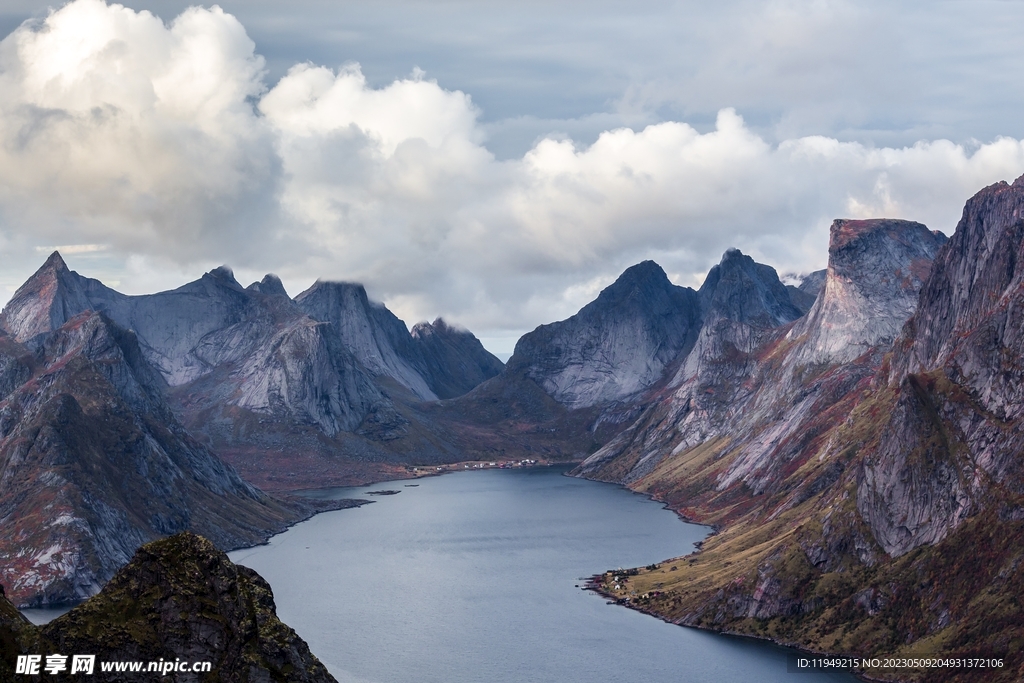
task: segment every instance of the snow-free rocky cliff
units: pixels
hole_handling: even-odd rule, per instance
[[[700,324],[701,309],[698,295],[692,289],[673,285],[660,267],[652,261],[646,261],[628,269],[593,301],[567,320],[540,326],[520,339],[507,365],[507,373],[527,376],[558,402],[572,409],[620,400],[642,391],[660,380],[666,367],[694,343]]]
[[[697,345],[682,363],[671,384],[672,391],[650,406],[639,420],[582,464],[581,473],[631,483],[646,477],[667,458],[683,457],[690,450],[717,441],[721,459],[715,485],[723,492],[739,481],[759,493],[771,485],[819,429],[808,429],[875,370],[874,366],[912,312],[932,258],[946,238],[910,221],[837,221],[833,224],[826,277],[814,304],[804,317],[784,296],[787,292],[772,269],[757,264],[737,252],[728,252],[702,289],[705,313]]]
[[[578,468],[582,475],[620,482],[661,499],[685,516],[720,527],[698,553],[640,570],[620,595],[637,607],[674,622],[765,637],[819,651],[879,656],[930,653],[960,657],[980,653],[1003,660],[1000,670],[974,671],[944,669],[918,672],[920,681],[1016,681],[1024,674],[1019,594],[1024,588],[1021,566],[1024,543],[1024,253],[1024,177],[985,188],[968,201],[952,239],[905,220],[837,221],[832,227],[829,266],[820,295],[804,317],[775,328],[746,354],[735,344],[651,404],[637,421]]]
[[[102,313],[87,311],[70,318],[59,327],[20,342],[8,335],[0,336],[0,548],[0,579],[12,600],[20,604],[45,605],[83,599],[96,592],[144,541],[186,529],[202,532],[226,548],[259,542],[312,512],[312,507],[273,500],[241,479],[238,474],[188,434],[163,400],[164,380],[144,359],[134,334],[117,326]],[[42,330],[46,325],[33,323],[28,330]]]
[[[167,292],[129,297],[72,271],[55,252],[2,312],[0,325],[20,341],[59,325],[71,315],[90,309],[101,311],[122,328],[134,331],[143,355],[160,373],[172,391],[187,426],[205,434],[220,446],[259,447],[269,443],[259,435],[275,425],[272,441],[294,427],[312,427],[304,442],[313,443],[317,432],[329,437],[356,431],[373,441],[396,439],[410,432],[408,419],[395,407],[393,390],[405,390],[414,401],[456,396],[501,371],[503,365],[468,332],[458,332],[438,319],[430,328],[438,333],[413,335],[384,305],[371,301],[360,285],[318,282],[292,301],[278,277],[271,275],[243,289],[226,266],[213,269],[197,281]],[[386,457],[387,452],[371,443],[352,447],[371,458]]]
[[[199,531],[226,549],[256,542],[313,512],[311,504],[275,500],[245,481],[219,455],[238,464],[247,478],[286,489],[382,476],[381,462],[429,458],[459,459],[452,448],[424,428],[402,441],[403,436],[417,429],[392,397],[403,385],[383,384],[378,366],[338,332],[346,312],[324,308],[322,321],[305,313],[273,275],[243,289],[225,266],[177,289],[152,295],[127,296],[69,270],[57,252],[17,291],[0,316],[0,574],[11,598],[22,604],[53,604],[91,596],[145,541],[183,530]],[[391,336],[376,336],[414,350],[440,390],[451,394],[499,370],[500,364],[469,334],[437,320],[414,336],[382,306],[367,304]],[[389,441],[399,441],[403,447],[389,450]]]

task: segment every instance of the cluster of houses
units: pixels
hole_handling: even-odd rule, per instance
[[[419,475],[435,472],[441,472],[474,469],[487,469],[491,468],[506,469],[536,466],[539,462],[534,459],[523,459],[518,461],[490,462],[481,462],[459,463],[444,465],[433,467],[410,467],[406,468],[409,472]]]

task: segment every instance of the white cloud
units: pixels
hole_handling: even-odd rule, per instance
[[[823,266],[831,218],[885,215],[918,220],[951,232],[966,198],[983,186],[1024,172],[1024,144],[1008,137],[966,148],[943,139],[907,147],[881,148],[816,135],[769,143],[731,109],[720,110],[713,131],[674,121],[605,131],[590,146],[548,137],[520,157],[500,161],[486,148],[486,127],[469,94],[449,90],[419,73],[374,89],[354,63],[335,70],[310,64],[295,65],[272,89],[265,86],[262,58],[238,21],[218,9],[190,8],[168,25],[150,14],[92,0],[77,0],[38,23],[23,26],[0,43],[0,234],[8,271],[28,268],[16,255],[46,244],[103,245],[105,258],[120,254],[122,288],[135,292],[226,261],[253,278],[262,269],[280,273],[293,295],[318,276],[361,281],[409,323],[441,314],[494,338],[572,314],[625,267],[644,258],[655,258],[680,284],[695,285],[726,248],[736,246],[784,272]],[[771,38],[799,44],[799,35]]]

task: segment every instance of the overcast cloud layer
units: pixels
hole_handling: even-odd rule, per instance
[[[677,283],[695,286],[727,247],[735,246],[782,271],[805,272],[825,266],[828,224],[836,217],[902,217],[951,233],[966,198],[985,185],[1024,173],[1024,143],[1013,137],[934,139],[886,147],[840,135],[779,135],[807,125],[780,114],[772,130],[743,121],[745,105],[760,117],[756,93],[739,94],[710,121],[665,120],[655,115],[658,104],[681,96],[671,81],[628,84],[614,109],[593,112],[589,122],[628,118],[628,102],[648,124],[582,133],[578,144],[556,127],[512,156],[492,150],[496,127],[534,126],[548,114],[489,121],[472,97],[409,65],[406,77],[371,85],[358,63],[324,66],[299,59],[275,77],[239,19],[219,9],[190,8],[166,23],[152,14],[94,0],[77,1],[22,25],[0,42],[0,280],[9,295],[56,246],[73,268],[133,294],[177,285],[222,262],[232,265],[243,285],[269,271],[281,274],[293,296],[318,277],[359,281],[409,323],[440,315],[470,328],[503,351],[520,332],[573,313],[627,266],[648,257],[657,260]],[[753,46],[754,51],[788,50],[795,58],[811,53],[822,39],[809,29],[840,19],[859,25],[872,20],[846,5],[812,2],[762,6],[776,21],[772,36]],[[731,72],[712,61],[694,66],[695,73]],[[757,66],[737,47],[737,71]]]

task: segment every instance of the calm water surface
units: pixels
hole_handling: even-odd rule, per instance
[[[645,565],[690,552],[708,528],[684,523],[661,505],[619,487],[566,477],[558,468],[464,472],[426,479],[318,492],[321,497],[366,497],[367,490],[398,489],[397,495],[375,497],[372,506],[321,514],[273,538],[269,545],[233,552],[230,559],[255,569],[272,584],[280,618],[295,629],[341,683],[684,683],[689,681],[818,683],[822,681],[855,681],[850,675],[787,674],[786,650],[768,644],[682,628],[607,602],[604,598],[576,587],[582,578],[611,568]]]

